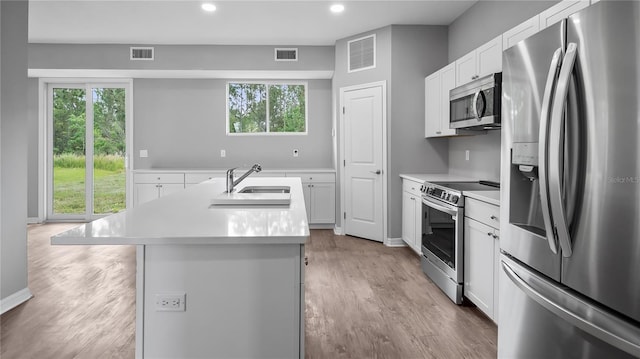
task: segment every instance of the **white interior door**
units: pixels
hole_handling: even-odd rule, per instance
[[[383,242],[384,238],[384,219],[383,186],[384,170],[383,166],[384,140],[384,112],[383,89],[382,85],[344,91],[342,97],[343,112],[344,150],[344,224],[345,234]]]

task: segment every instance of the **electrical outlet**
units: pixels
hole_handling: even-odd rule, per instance
[[[465,150],[465,160],[468,161],[469,161],[470,157],[470,152],[469,150]]]
[[[186,311],[186,293],[168,293],[164,294],[155,294],[156,304],[156,311]]]
[[[147,158],[148,156],[148,150],[144,149],[145,150],[140,150],[139,154],[140,158]]]
[[[222,149],[220,151],[220,157],[226,157],[226,150]]]
[[[299,153],[298,149],[294,149],[293,152],[293,157],[298,157]]]

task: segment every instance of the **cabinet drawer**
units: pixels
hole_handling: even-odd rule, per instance
[[[500,221],[499,223],[500,210],[498,206],[474,199],[467,197],[465,199],[465,216],[472,218],[480,222],[488,225],[495,228],[499,228]]]
[[[192,184],[196,184],[214,178],[224,178],[225,176],[225,172],[219,172],[196,173],[186,173],[185,176],[185,183]]]
[[[323,173],[317,172],[319,173],[309,172],[287,172],[286,177],[297,177],[301,178],[301,181],[307,183],[312,182],[310,183],[317,182],[326,182],[335,183],[335,173]]]
[[[415,182],[410,180],[404,179],[403,182],[403,190],[412,194],[419,197],[421,196],[421,191],[422,183]]]
[[[185,177],[183,173],[138,173],[134,175],[134,183],[173,183],[184,184],[184,179]]]

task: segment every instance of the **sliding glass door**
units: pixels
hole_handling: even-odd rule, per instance
[[[48,153],[49,185],[47,220],[89,220],[117,212],[126,208],[127,178],[127,144],[128,84],[64,84],[48,84],[49,149]]]

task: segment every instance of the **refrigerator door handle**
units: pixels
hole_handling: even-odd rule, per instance
[[[548,177],[548,151],[547,153],[548,145],[549,122],[551,99],[553,96],[556,81],[560,68],[560,61],[563,49],[559,48],[553,54],[548,74],[543,97],[540,121],[538,156],[539,164],[538,169],[540,185],[541,210],[549,246],[551,251],[555,254],[558,252],[558,245],[551,220],[551,213],[549,201]]]
[[[618,316],[608,313],[593,305],[554,283],[527,270],[521,269],[516,263],[512,267],[504,261],[504,256],[501,262],[502,269],[509,279],[530,298],[555,315],[577,328],[631,355],[640,357],[640,329]]]
[[[555,231],[564,257],[570,257],[572,254],[571,242],[565,209],[562,202],[561,176],[563,163],[562,159],[564,155],[562,139],[560,135],[564,124],[563,115],[569,88],[569,84],[574,67],[577,55],[577,45],[569,42],[561,67],[553,103],[549,127],[549,133],[557,134],[553,136],[549,136],[549,163],[548,184],[552,218],[555,225]]]

